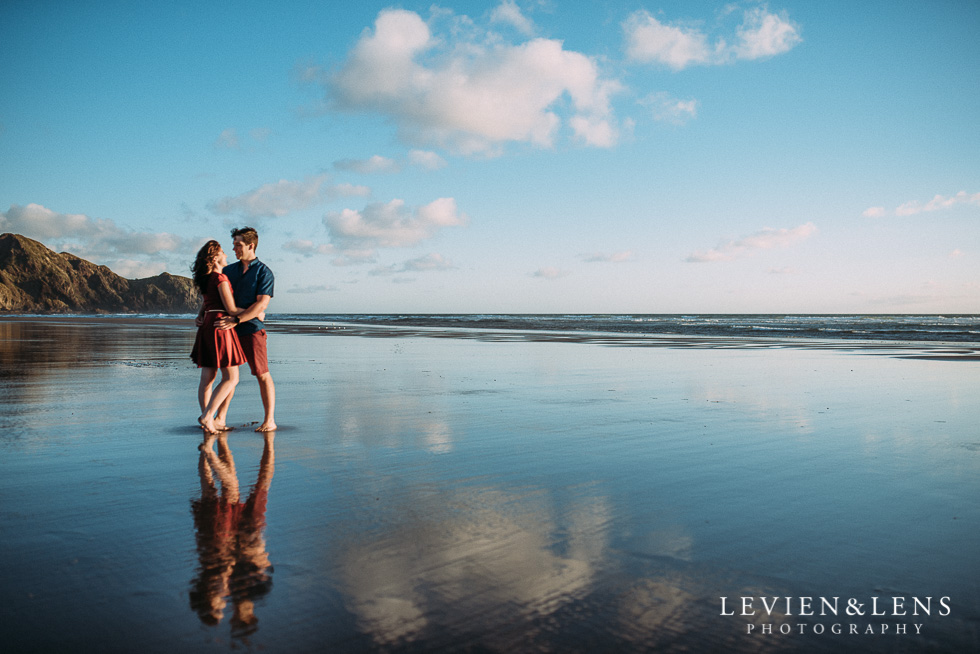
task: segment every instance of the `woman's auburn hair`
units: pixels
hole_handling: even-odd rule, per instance
[[[202,295],[206,293],[210,267],[216,259],[221,249],[219,242],[212,239],[205,243],[198,252],[194,263],[191,268],[193,275],[193,279],[194,285],[198,288]]]

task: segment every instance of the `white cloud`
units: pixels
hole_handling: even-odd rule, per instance
[[[677,71],[692,65],[720,65],[736,60],[755,60],[785,53],[802,41],[798,26],[785,15],[772,13],[762,6],[744,12],[743,21],[735,31],[733,44],[729,44],[724,37],[718,37],[712,42],[699,25],[663,23],[644,9],[634,12],[623,24],[626,54],[633,62],[661,64]]]
[[[626,53],[631,60],[642,63],[661,63],[675,70],[680,70],[692,64],[708,64],[713,56],[705,34],[696,28],[663,24],[645,10],[639,10],[630,16],[623,25],[626,38]]]
[[[323,219],[333,243],[347,255],[349,251],[368,252],[376,248],[409,247],[434,236],[443,228],[466,224],[468,218],[458,211],[455,200],[451,198],[440,198],[413,211],[406,207],[403,200],[397,199],[387,203],[375,203],[367,205],[362,211],[348,209],[330,213]]]
[[[441,156],[434,152],[416,149],[410,151],[408,157],[411,164],[427,170],[436,170],[444,167],[448,164]]]
[[[570,118],[568,122],[576,136],[583,142],[596,147],[613,147],[619,139],[619,131],[605,119],[600,117],[576,115]]]
[[[650,108],[652,117],[658,121],[681,125],[696,117],[698,104],[697,100],[680,100],[665,92],[651,93],[639,101],[640,104]]]
[[[945,197],[941,195],[934,196],[934,198],[924,205],[914,201],[906,203],[895,209],[895,215],[902,216],[914,215],[925,212],[931,212],[951,209],[956,206],[963,204],[967,205],[980,206],[980,192],[970,195],[962,191],[951,197]]]
[[[208,206],[210,210],[219,214],[239,213],[246,218],[281,217],[295,211],[303,210],[337,197],[355,195],[368,195],[371,191],[365,187],[361,187],[344,184],[333,186],[328,183],[329,175],[321,174],[298,181],[281,180],[274,183],[270,183],[238,196],[224,198]]]
[[[631,261],[634,255],[633,251],[620,251],[622,252],[608,253],[595,253],[583,256],[583,260],[587,262],[620,263]]]
[[[922,212],[923,208],[922,205],[915,201],[911,201],[903,204],[895,209],[894,214],[898,216],[903,216],[914,215]]]
[[[31,203],[24,207],[12,205],[6,213],[0,213],[0,230],[13,232],[42,241],[64,242],[70,240],[78,243],[84,253],[101,252],[130,255],[135,254],[154,254],[162,251],[175,252],[188,247],[190,241],[179,236],[164,232],[139,232],[123,229],[110,220],[97,219],[81,214],[64,214],[55,212],[40,205]]]
[[[617,134],[610,105],[610,96],[619,90],[619,83],[601,78],[596,63],[585,55],[564,49],[561,41],[538,38],[514,46],[495,38],[480,43],[476,38],[450,34],[434,36],[422,18],[414,12],[393,9],[379,12],[373,30],[365,33],[349,54],[345,63],[326,84],[328,96],[338,109],[377,112],[392,118],[398,126],[400,137],[409,142],[451,149],[464,154],[496,155],[507,142],[520,142],[550,148],[563,121],[557,112],[568,96],[573,111],[568,123],[577,137],[589,145],[605,147],[615,142]]]
[[[68,214],[58,213],[37,204],[31,203],[26,206],[13,205],[4,213],[0,213],[0,230],[12,232],[36,239],[57,239],[67,236],[91,238],[107,230],[111,231],[117,229],[110,221],[94,219],[82,214]]]
[[[328,190],[328,195],[331,199],[339,197],[367,197],[371,195],[371,191],[370,187],[359,185],[353,185],[349,183],[343,183],[332,186]]]
[[[695,252],[688,256],[686,262],[706,262],[729,261],[745,256],[749,256],[758,250],[777,249],[789,247],[812,236],[818,230],[811,221],[795,228],[789,229],[777,229],[767,228],[739,239],[726,242],[711,250]]]
[[[237,132],[233,127],[222,131],[219,136],[213,144],[216,149],[239,149],[240,145]]]
[[[528,18],[524,16],[517,4],[512,0],[505,0],[491,12],[490,18],[493,22],[509,24],[523,34],[530,37],[534,32],[533,24]]]
[[[265,143],[269,138],[271,134],[271,129],[267,128],[254,128],[249,131],[250,137],[255,141],[259,143]]]
[[[403,271],[421,272],[451,270],[455,268],[451,260],[437,253],[430,253],[429,255],[406,261],[403,265]]]
[[[367,160],[347,159],[341,160],[334,163],[334,167],[340,170],[356,172],[362,174],[389,173],[400,171],[400,165],[395,160],[378,155],[374,155]]]
[[[42,242],[49,248],[66,251],[97,264],[110,266],[118,274],[125,276],[150,276],[158,274],[168,267],[160,258],[161,253],[179,253],[192,252],[197,242],[168,232],[140,232],[124,229],[111,220],[93,218],[83,214],[69,214],[59,213],[37,204],[32,203],[25,206],[13,205],[5,212],[0,214],[0,232],[13,232]],[[150,256],[150,260],[133,258]]]
[[[369,271],[367,275],[382,277],[398,274],[402,270],[396,265],[392,264],[387,266],[380,266]]]
[[[138,279],[156,276],[167,270],[167,265],[160,261],[155,261],[151,262],[132,259],[117,259],[112,262],[111,269],[117,274],[128,279]],[[187,275],[181,270],[181,274]]]
[[[213,148],[221,150],[242,150],[242,143],[237,130],[234,128],[229,128],[222,131],[218,137],[213,143]],[[272,131],[268,128],[254,128],[248,131],[248,135],[251,140],[258,144],[262,144],[268,141]]]
[[[312,240],[299,239],[295,239],[287,242],[282,245],[282,249],[289,252],[294,252],[303,256],[308,257],[316,255],[327,255],[332,254],[337,250],[330,244],[315,244]]]
[[[338,170],[354,172],[360,174],[399,173],[406,164],[427,170],[436,170],[444,167],[448,164],[441,156],[434,152],[424,150],[414,149],[409,151],[405,160],[401,161],[378,155],[374,155],[367,159],[344,159],[334,162],[333,166]]]
[[[563,270],[553,267],[543,267],[531,274],[531,276],[544,279],[553,280],[568,276],[568,271]]]
[[[107,246],[116,252],[138,254],[154,254],[161,251],[168,251],[172,252],[179,251],[189,242],[184,238],[168,233],[133,232],[121,230],[111,234],[103,234],[100,240],[100,245]]]
[[[364,249],[348,248],[342,251],[339,256],[332,260],[331,264],[335,266],[346,266],[359,265],[376,262],[376,249],[370,248]]]
[[[335,286],[324,285],[312,285],[304,287],[294,287],[286,290],[287,293],[294,294],[313,294],[337,290]]]
[[[437,253],[432,253],[425,256],[409,260],[400,265],[393,265],[378,267],[367,273],[372,276],[387,276],[404,273],[442,271],[455,269],[452,261]],[[404,278],[402,281],[411,281]]]
[[[781,16],[771,13],[763,6],[745,12],[745,20],[738,30],[738,42],[734,50],[737,58],[751,60],[769,57],[787,52],[802,41],[799,32],[799,26],[789,20],[785,13]]]
[[[949,210],[961,205],[972,206],[980,206],[980,193],[968,194],[964,190],[954,195],[949,197],[936,194],[929,202],[923,204],[917,201],[909,201],[895,208],[893,212],[889,212],[883,207],[871,207],[862,212],[863,217],[879,218],[890,215],[901,216],[908,216],[937,211]]]

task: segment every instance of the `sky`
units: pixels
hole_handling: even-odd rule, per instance
[[[169,272],[187,276],[198,247],[215,237],[231,252],[231,228],[252,225],[260,234],[257,255],[276,273],[273,313],[980,313],[980,1],[786,1],[760,2],[507,0],[488,2],[143,2],[7,0],[0,8],[0,227],[137,278]]]

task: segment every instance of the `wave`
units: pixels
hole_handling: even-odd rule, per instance
[[[496,330],[531,332],[540,331],[579,333],[609,333],[656,336],[767,337],[836,340],[859,340],[980,344],[980,315],[781,315],[777,314],[747,315],[709,314],[698,315],[618,314],[272,314],[269,319],[280,322],[324,323],[423,328]]]

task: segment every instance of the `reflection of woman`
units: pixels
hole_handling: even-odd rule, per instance
[[[191,607],[205,624],[216,625],[222,621],[229,598],[233,602],[232,631],[234,636],[246,635],[256,630],[258,620],[254,613],[254,601],[270,591],[272,569],[263,535],[268,494],[274,472],[274,432],[265,433],[265,443],[257,481],[245,502],[240,501],[239,485],[233,457],[225,434],[207,436],[200,447],[199,470],[201,481],[201,498],[192,502],[200,566],[198,576],[193,580],[190,595]],[[222,486],[219,494],[215,476]],[[218,453],[213,450],[217,439]]]
[[[225,429],[225,425],[214,423],[214,414],[224,401],[233,395],[239,379],[238,366],[247,361],[235,331],[215,328],[215,321],[221,317],[238,315],[241,311],[236,307],[230,282],[221,271],[227,263],[227,257],[216,240],[210,240],[201,248],[192,267],[194,283],[203,295],[204,320],[198,330],[191,357],[201,370],[198,398],[202,413],[198,421],[205,430],[211,433]],[[212,394],[212,385],[220,368],[221,381]]]

